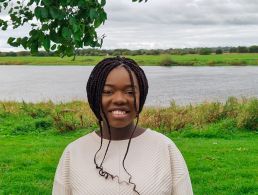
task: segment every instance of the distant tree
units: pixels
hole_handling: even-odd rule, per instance
[[[9,56],[16,57],[17,55],[17,53],[13,52],[7,52],[7,55],[5,56]]]
[[[221,49],[216,49],[215,53],[218,54],[223,54],[223,50]]]
[[[238,51],[239,50],[235,47],[231,47],[229,50],[230,53],[237,53]]]
[[[77,49],[87,46],[94,47],[101,47],[104,36],[98,37],[96,30],[100,25],[104,23],[107,18],[106,12],[103,10],[107,0],[31,0],[18,1],[4,0],[0,0],[0,12],[6,10],[10,16],[10,20],[0,19],[0,27],[4,32],[8,27],[15,29],[27,24],[31,26],[32,30],[29,32],[29,36],[15,38],[10,36],[7,43],[14,47],[22,46],[25,49],[29,49],[33,55],[34,54],[38,53],[39,48],[43,48],[47,51],[55,51],[63,56],[70,56],[75,55]],[[144,0],[131,0],[134,2],[141,2]]]
[[[256,45],[252,45],[254,46],[250,46],[249,49],[249,53],[258,53],[258,46]]]
[[[212,52],[213,51],[209,48],[202,48],[199,50],[199,54],[202,55],[210,55]]]
[[[196,54],[197,53],[196,49],[191,49],[191,47],[188,51],[189,54]]]
[[[238,53],[248,53],[248,48],[244,46],[239,46],[237,49]]]

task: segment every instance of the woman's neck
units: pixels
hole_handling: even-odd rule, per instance
[[[111,135],[111,140],[122,140],[129,139],[131,136],[135,127],[134,123],[132,123],[127,126],[122,128],[118,128],[110,127]],[[107,126],[104,122],[102,125],[103,138],[109,140],[110,138],[109,131]],[[145,129],[140,127],[136,127],[135,131],[132,137],[136,137],[141,134],[145,131]],[[99,131],[97,132],[96,133],[100,136],[101,136],[100,131]]]

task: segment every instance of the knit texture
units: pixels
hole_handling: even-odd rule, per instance
[[[96,168],[93,160],[94,156],[100,145],[101,138],[94,132],[84,136],[69,144],[65,149],[60,159],[56,172],[54,181],[52,194],[55,195],[104,195],[130,195],[136,194],[133,190],[133,185],[122,181],[128,181],[129,176],[125,171],[122,165],[122,161],[126,151],[128,140],[112,140],[103,165],[104,170],[119,177],[119,183],[117,178],[112,179],[110,178],[106,179],[100,176]],[[192,188],[187,167],[183,157],[177,147],[169,138],[158,132],[147,129],[144,133],[132,139],[128,154],[125,163],[125,167],[132,176],[132,182],[136,184],[136,190],[143,195],[193,195]],[[98,165],[101,163],[108,141],[109,140],[103,139],[103,146],[96,158]]]

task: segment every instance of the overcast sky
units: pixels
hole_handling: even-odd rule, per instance
[[[248,46],[258,44],[258,0],[150,0],[146,3],[134,3],[130,0],[107,0],[107,4],[105,8],[108,18],[104,25],[97,30],[100,37],[104,33],[107,37],[104,39],[103,48],[108,49],[120,48],[137,49],[143,48],[147,49],[164,48],[204,47],[229,46],[236,46],[243,45]],[[5,32],[0,30],[0,51],[10,51],[15,49],[6,44],[7,36],[19,36],[26,35],[29,30],[25,27],[17,31],[11,30]],[[0,16],[3,17],[3,12]]]

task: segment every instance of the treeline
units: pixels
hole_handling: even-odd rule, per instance
[[[209,47],[201,48],[186,48],[178,49],[180,48],[160,49],[140,49],[136,50],[122,49],[108,49],[110,50],[104,49],[85,49],[77,50],[77,54],[75,55],[82,56],[109,56],[127,55],[131,56],[140,55],[152,55],[169,54],[174,55],[195,54],[208,55],[213,53],[217,54],[230,53],[258,53],[258,45],[254,45],[249,47],[244,46],[232,47],[219,47],[207,48]],[[19,52],[0,52],[0,57],[11,56],[29,56],[31,55],[29,51],[21,51]],[[58,55],[52,52],[39,51],[37,55],[38,56],[55,56]]]

